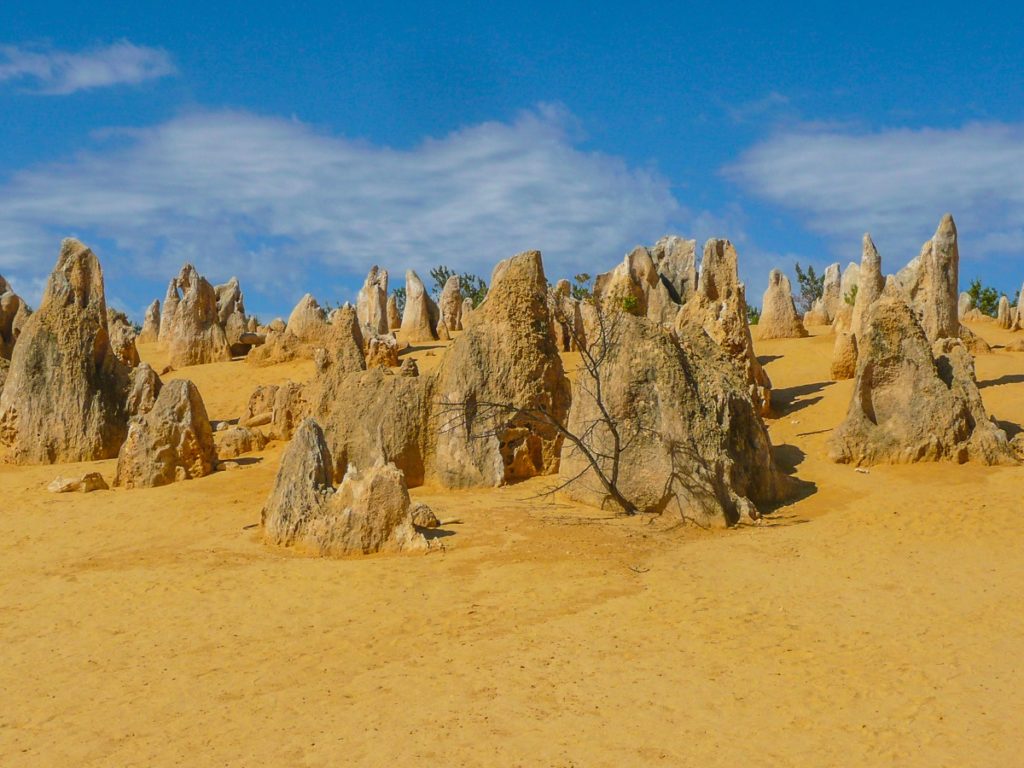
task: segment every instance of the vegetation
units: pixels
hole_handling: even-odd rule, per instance
[[[487,284],[480,276],[471,273],[465,272],[458,276],[461,292],[464,298],[470,298],[475,309],[483,300],[487,292]],[[434,288],[433,292],[435,299],[439,298],[446,282],[457,273],[446,265],[438,265],[430,270],[430,275],[434,282]]]
[[[851,306],[855,306],[857,294],[859,289],[859,285],[854,285],[844,296],[845,303]]]
[[[984,314],[993,317],[997,317],[1000,294],[996,289],[989,286],[984,286],[979,278],[975,278],[970,284],[967,292],[971,297],[973,302],[973,306]]]
[[[393,289],[392,294],[395,298],[399,315],[401,315],[404,311],[406,300],[406,288],[403,286]]]
[[[622,309],[626,312],[633,315],[639,315],[639,300],[634,296],[626,296],[621,299]]]
[[[757,325],[759,322],[761,314],[760,308],[752,305],[747,305],[747,320],[749,325]]]
[[[588,273],[580,273],[574,276],[570,292],[573,299],[581,301],[588,301],[592,299],[592,291],[591,286],[592,276]]]
[[[823,297],[825,274],[817,275],[813,266],[808,266],[806,273],[799,263],[795,263],[795,271],[800,292],[796,302],[800,314],[810,311],[815,301]]]

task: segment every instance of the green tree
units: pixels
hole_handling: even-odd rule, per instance
[[[993,317],[997,315],[1000,295],[997,290],[989,286],[984,286],[979,278],[975,278],[970,284],[967,293],[971,296],[974,307],[984,314]]]
[[[406,288],[403,286],[393,289],[392,294],[395,298],[399,315],[401,315],[404,311],[406,300]]]
[[[849,291],[844,295],[844,299],[845,303],[851,306],[855,306],[856,298],[858,293],[859,287],[858,285],[853,285],[850,291]]]
[[[800,294],[796,302],[798,308],[801,314],[810,311],[815,301],[823,297],[824,275],[817,275],[812,265],[807,267],[806,273],[799,263],[795,263],[795,268]]]
[[[460,290],[464,298],[470,298],[475,309],[482,302],[487,292],[487,284],[480,276],[467,272],[458,275]],[[458,273],[445,265],[438,265],[430,270],[430,275],[434,282],[433,296],[438,300],[447,281]]]
[[[747,320],[749,325],[757,325],[759,322],[761,313],[759,307],[751,305],[747,305]]]
[[[572,285],[570,291],[572,298],[581,301],[590,300],[592,297],[591,283],[592,277],[589,273],[580,273],[574,276]]]

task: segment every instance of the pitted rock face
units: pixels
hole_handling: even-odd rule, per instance
[[[170,353],[170,364],[177,369],[193,365],[229,361],[231,357],[229,345],[224,330],[220,324],[217,305],[217,295],[212,285],[196,271],[192,265],[186,264],[174,283],[181,291],[167,337]]]
[[[789,279],[777,269],[770,271],[768,287],[763,296],[762,311],[758,326],[759,338],[763,340],[781,338],[805,338],[808,334],[797,314],[792,294],[792,288]]]
[[[680,305],[672,300],[669,289],[662,279],[648,250],[643,247],[637,247],[612,271],[598,275],[594,281],[594,297],[608,309],[624,309],[635,315],[644,316],[661,323],[672,323]]]
[[[136,334],[125,313],[108,308],[108,333],[113,351],[120,361],[129,368],[133,368],[139,365],[141,361],[136,346]]]
[[[917,319],[894,281],[868,311],[864,333],[859,339],[854,393],[845,421],[834,431],[829,443],[830,457],[839,463],[866,464],[948,460],[962,462],[970,459],[989,464],[1015,462],[1004,433],[989,420],[974,378],[973,360],[960,340],[937,341],[934,351]]]
[[[103,278],[100,264],[93,252],[76,240],[64,240],[55,269],[50,276],[39,309],[26,319],[12,356],[8,377],[0,401],[0,442],[11,448],[11,459],[17,463],[48,463],[88,461],[114,457],[127,432],[126,398],[128,387],[128,370],[115,355],[108,337]]]
[[[187,380],[176,380],[164,384],[150,411],[132,419],[126,440],[120,449],[114,485],[128,488],[162,486],[179,480],[192,479],[210,474],[214,469],[217,459],[212,430],[202,398],[193,383]]]
[[[383,335],[389,333],[390,325],[388,317],[388,272],[374,265],[370,270],[357,296],[356,307],[357,316],[362,327],[367,335]]]
[[[402,472],[392,464],[380,464],[361,470],[351,467],[336,490],[331,483],[333,461],[322,431],[314,420],[308,418],[300,426],[284,454],[274,487],[262,513],[263,534],[268,542],[323,556],[341,556],[426,548],[426,541],[413,524],[408,493]]]
[[[689,300],[696,290],[697,282],[696,255],[696,241],[684,239],[678,236],[672,235],[660,238],[650,250],[650,254],[659,274],[669,291],[670,297],[675,303],[682,304]]]

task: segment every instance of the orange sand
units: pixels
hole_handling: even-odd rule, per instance
[[[779,459],[817,489],[760,525],[713,533],[658,527],[583,507],[533,498],[550,480],[473,493],[414,488],[444,522],[443,552],[341,561],[302,558],[262,545],[255,529],[283,447],[276,443],[237,470],[158,489],[53,496],[43,489],[54,476],[86,467],[0,467],[0,766],[332,765],[529,766],[1008,766],[1021,764],[1024,741],[1024,534],[1019,526],[1024,468],[932,465],[872,468],[867,475],[826,461],[827,432],[843,418],[852,384],[828,382],[831,339],[818,332],[810,338],[759,343],[785,412],[769,422]],[[312,375],[310,362],[264,369],[237,362],[177,371],[198,383],[213,419],[237,417],[255,384]],[[1009,425],[1024,424],[1024,354],[1000,351],[976,360],[990,412]],[[1013,335],[982,323],[974,329],[996,344]],[[114,461],[87,465],[111,479]]]

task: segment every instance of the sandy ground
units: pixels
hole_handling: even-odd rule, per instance
[[[256,765],[681,766],[1020,766],[1024,735],[1024,533],[1019,525],[1024,468],[939,465],[873,468],[867,475],[827,462],[824,442],[845,413],[852,384],[828,382],[831,338],[817,336],[759,344],[783,410],[769,425],[780,461],[811,485],[805,498],[778,510],[762,525],[710,533],[661,527],[535,497],[546,481],[480,492],[413,489],[444,521],[443,547],[425,555],[335,561],[302,558],[262,545],[255,527],[283,447],[276,443],[237,470],[159,489],[55,496],[43,489],[54,476],[84,467],[0,468],[0,766],[252,766]],[[311,375],[310,363],[261,370],[238,362],[177,371],[197,382],[214,419],[237,417],[255,384]],[[1024,421],[1024,354],[997,351],[977,359],[978,377],[991,412],[1015,432]],[[998,345],[1012,337],[986,323],[974,329]],[[89,465],[111,478],[113,461]]]

